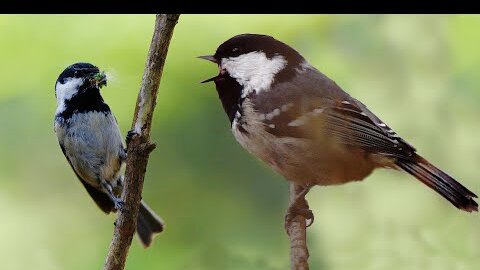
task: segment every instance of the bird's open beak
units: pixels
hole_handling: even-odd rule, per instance
[[[92,83],[98,86],[98,88],[100,88],[107,85],[107,79],[106,75],[104,71],[100,71],[92,76],[90,80],[91,80]]]
[[[210,61],[214,63],[218,64],[218,62],[216,58],[212,55],[206,55],[204,56],[198,56],[198,58]]]
[[[198,58],[210,61],[218,65],[219,67],[219,74],[217,76],[207,79],[203,81],[200,82],[202,83],[207,83],[205,82],[215,81],[217,79],[221,78],[224,72],[223,73],[220,67],[219,61],[212,55],[206,55],[204,56],[198,56]]]

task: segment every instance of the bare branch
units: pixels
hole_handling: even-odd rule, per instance
[[[289,236],[290,242],[290,248],[291,270],[308,270],[309,266],[308,262],[309,254],[307,245],[306,228],[306,221],[305,217],[301,215],[297,215],[285,224],[287,232]],[[290,204],[296,204],[296,209],[301,209],[308,210],[309,208],[308,204],[303,195],[298,199],[300,193],[304,192],[305,187],[290,182]]]
[[[132,139],[128,145],[128,154],[126,162],[125,184],[122,196],[122,199],[125,203],[124,209],[118,212],[113,238],[111,243],[104,268],[104,270],[120,270],[124,269],[126,260],[131,242],[136,229],[136,225],[146,169],[149,155],[156,146],[149,141],[152,118],[156,102],[156,98],[169,45],[173,32],[175,26],[179,18],[179,14],[161,14],[156,16],[155,28],[146,63],[141,86],[138,97],[132,127],[137,134]]]

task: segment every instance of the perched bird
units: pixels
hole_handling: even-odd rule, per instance
[[[458,208],[469,212],[478,210],[478,204],[474,200],[477,196],[450,176],[419,155],[414,147],[401,138],[362,103],[345,92],[333,81],[307,62],[296,50],[270,36],[254,34],[241,34],[233,37],[221,44],[213,55],[198,57],[218,64],[219,74],[202,82],[214,81],[220,99],[231,124],[231,129],[236,140],[249,152],[262,160],[288,180],[305,187],[303,195],[314,185],[335,185],[365,179],[375,168],[390,168],[407,172],[434,190]],[[297,209],[291,204],[289,210],[294,213]]]
[[[104,101],[100,93],[100,88],[108,83],[105,73],[100,71],[96,66],[88,63],[76,63],[66,68],[59,76],[55,85],[57,104],[54,122],[54,128],[61,148],[70,165],[78,178],[100,209],[106,213],[121,211],[124,203],[119,198],[123,185],[123,174],[121,170],[126,158],[126,151],[118,124],[108,105]],[[163,230],[163,221],[142,200],[137,221],[137,233],[143,245],[147,248],[151,243],[154,235]]]

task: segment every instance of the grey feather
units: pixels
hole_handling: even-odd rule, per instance
[[[65,155],[70,162],[74,170],[79,176],[81,180],[94,187],[100,188],[99,181],[100,179],[108,182],[114,184],[121,175],[122,157],[124,154],[123,140],[118,126],[112,114],[92,111],[87,113],[78,114],[74,114],[66,123],[56,122],[55,129],[59,142],[65,150]]]

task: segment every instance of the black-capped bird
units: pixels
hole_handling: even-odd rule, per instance
[[[307,62],[296,50],[268,35],[243,34],[232,37],[219,46],[214,55],[200,57],[218,65],[219,75],[202,82],[213,81],[224,109],[229,119],[234,137],[249,152],[262,160],[288,180],[304,186],[304,195],[313,185],[333,185],[362,180],[377,168],[389,168],[407,172],[438,193],[458,208],[469,212],[478,210],[478,204],[474,200],[477,196],[450,176],[419,155],[414,147],[401,138],[362,103],[345,92],[333,81]],[[288,213],[306,213],[291,203]]]
[[[54,122],[54,128],[61,148],[70,165],[78,178],[100,209],[106,213],[115,212],[122,209],[123,203],[119,197],[122,191],[123,179],[122,168],[126,158],[126,151],[121,133],[116,120],[108,105],[104,101],[100,93],[100,88],[108,83],[105,73],[100,71],[96,66],[88,63],[76,63],[66,68],[59,76],[55,85],[57,104]],[[142,201],[137,222],[137,233],[143,245],[147,248],[151,243],[154,235],[162,231],[164,226],[161,218],[157,215]]]

